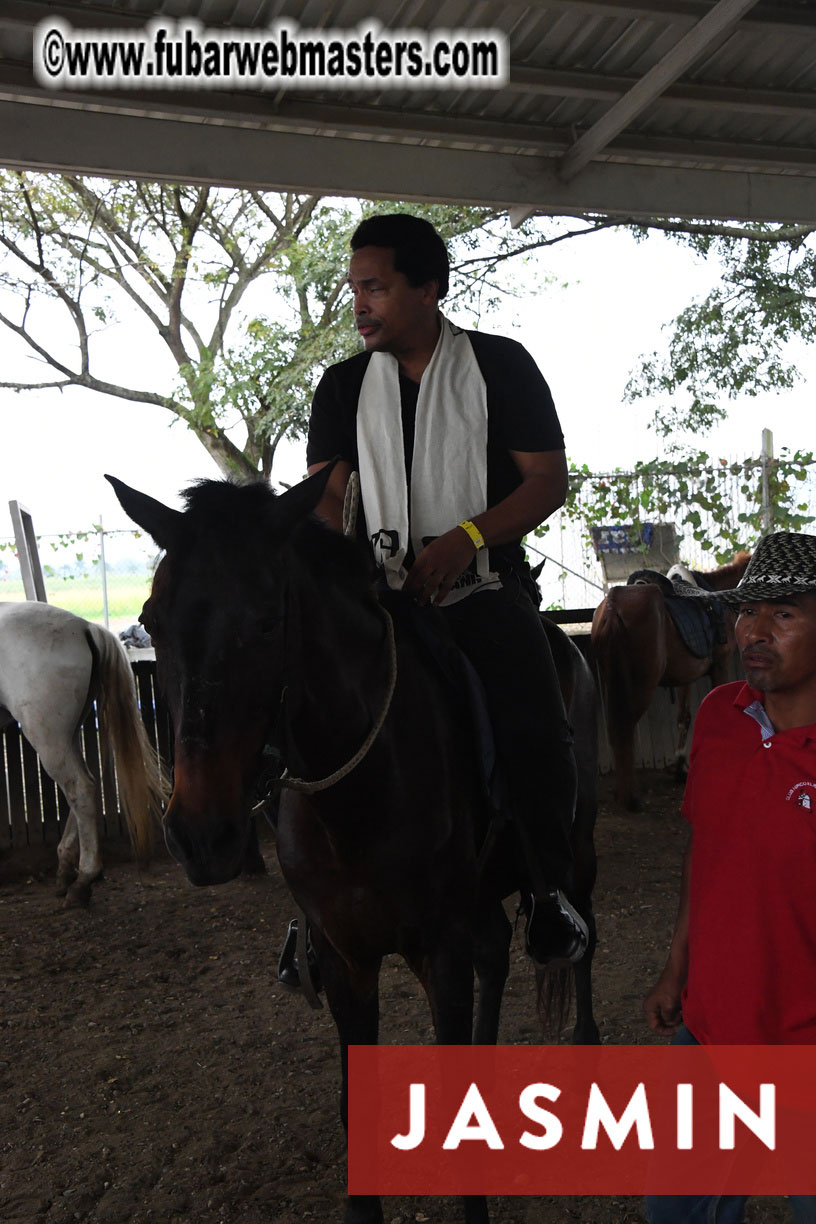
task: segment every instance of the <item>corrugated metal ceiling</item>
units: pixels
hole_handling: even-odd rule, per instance
[[[34,0],[3,0],[0,18],[0,163],[197,179],[420,198],[464,199],[565,212],[593,209],[638,215],[646,212],[816,220],[816,6],[808,0],[783,3],[743,0],[620,3],[615,0],[407,0],[400,2],[284,0],[101,0],[43,4]],[[510,82],[501,89],[286,90],[241,92],[47,91],[35,84],[31,67],[31,32],[40,19],[57,14],[76,27],[138,29],[151,17],[195,18],[206,26],[262,29],[283,16],[307,28],[350,28],[374,17],[389,29],[498,28],[507,34],[511,51]]]

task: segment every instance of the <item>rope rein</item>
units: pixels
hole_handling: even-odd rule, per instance
[[[290,777],[286,769],[280,778],[279,785],[305,794],[312,794],[329,788],[348,775],[366,756],[380,732],[388,714],[396,685],[397,677],[397,654],[393,621],[387,610],[381,609],[385,619],[389,650],[389,681],[381,710],[364,742],[351,759],[327,777],[313,781]]]
[[[343,511],[343,535],[350,536],[355,535],[360,497],[360,488],[359,475],[356,471],[352,471],[346,486]]]
[[[348,775],[365,757],[381,731],[389,711],[397,680],[397,653],[393,621],[387,609],[381,608],[385,621],[389,652],[389,679],[382,707],[366,739],[351,759],[327,777],[313,781],[290,777],[286,769],[277,782],[280,786],[306,794],[312,794],[329,788]],[[346,488],[343,511],[343,535],[350,536],[355,534],[360,495],[359,478],[357,471],[352,471]]]

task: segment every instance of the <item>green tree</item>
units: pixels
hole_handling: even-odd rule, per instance
[[[667,354],[647,356],[627,387],[627,398],[649,397],[655,404],[655,427],[664,436],[688,430],[698,436],[724,415],[734,394],[790,387],[798,375],[785,348],[791,338],[812,339],[816,330],[816,247],[812,230],[799,226],[744,226],[684,220],[636,220],[594,215],[565,220],[533,216],[516,230],[494,209],[333,200],[299,195],[0,171],[0,320],[37,362],[38,374],[32,379],[0,382],[10,389],[82,387],[131,401],[160,405],[191,428],[225,475],[270,475],[280,439],[304,436],[313,388],[321,369],[358,348],[344,292],[348,236],[363,214],[406,208],[431,220],[449,242],[453,262],[452,301],[483,317],[501,296],[520,292],[504,271],[524,262],[526,293],[538,273],[537,251],[554,244],[626,224],[642,237],[656,230],[673,235],[702,257],[720,260],[721,281],[704,301],[692,303],[672,324]],[[722,464],[699,452],[675,450],[668,458],[640,464],[633,478],[614,473],[606,480],[575,472],[571,503],[589,524],[611,516],[636,523],[668,513],[671,506],[695,532],[709,531],[694,516],[713,514],[724,548],[758,530],[759,510],[735,522],[722,493],[714,495],[699,472],[706,467],[721,474]],[[104,331],[126,304],[138,310],[176,369],[168,385],[123,385],[99,374]],[[779,461],[770,475],[777,498],[777,522],[792,527],[808,521],[797,489],[812,457],[800,451]],[[744,479],[755,501],[758,482],[754,461],[748,460]],[[55,310],[69,323],[55,327]],[[145,353],[145,371],[155,363]]]
[[[642,235],[657,228],[671,233],[700,257],[716,260],[721,270],[719,282],[705,298],[691,303],[667,327],[669,337],[666,351],[647,355],[625,389],[628,401],[646,397],[655,403],[654,428],[662,435],[704,431],[726,416],[729,402],[739,396],[789,389],[800,376],[791,354],[790,341],[812,342],[816,337],[816,231],[803,226],[718,226],[687,222],[655,222],[636,231]]]
[[[0,265],[0,323],[13,332],[37,361],[37,377],[0,383],[14,390],[79,387],[165,408],[194,432],[225,475],[269,475],[280,438],[304,435],[313,385],[321,369],[356,350],[357,342],[344,293],[349,234],[364,214],[401,208],[399,204],[328,200],[313,196],[6,172],[0,173],[0,245],[6,253]],[[478,312],[487,309],[500,289],[500,269],[511,257],[523,258],[550,239],[531,223],[515,231],[496,211],[452,206],[410,207],[411,211],[428,217],[451,243],[455,266],[454,294]],[[122,385],[98,373],[103,332],[127,303],[141,312],[178,371],[173,386]],[[245,427],[245,440],[236,443],[234,425]],[[63,315],[62,327],[54,327],[54,309]],[[60,341],[67,320],[71,342]]]
[[[691,303],[667,326],[668,342],[664,351],[645,356],[626,387],[625,400],[646,399],[653,410],[652,427],[660,437],[674,439],[665,456],[637,463],[632,471],[594,474],[579,466],[573,469],[568,512],[589,527],[611,522],[631,523],[637,537],[646,522],[670,518],[686,529],[686,534],[721,563],[741,547],[752,547],[764,530],[762,457],[746,457],[740,464],[710,456],[705,450],[676,441],[683,434],[701,437],[727,415],[729,403],[738,396],[789,390],[800,377],[790,342],[812,342],[816,337],[816,230],[798,225],[747,225],[656,218],[646,223],[632,219],[625,223],[641,240],[656,232],[667,234],[703,258],[717,261],[719,281],[707,296]],[[802,487],[815,467],[812,451],[783,452],[764,469],[765,497],[773,507],[775,530],[801,531],[814,521]]]

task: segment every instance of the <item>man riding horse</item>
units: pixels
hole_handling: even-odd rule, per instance
[[[430,223],[405,213],[366,219],[352,236],[348,282],[364,351],[326,370],[313,399],[307,454],[310,475],[336,460],[317,513],[341,531],[346,487],[351,471],[359,470],[363,519],[358,528],[370,542],[387,586],[410,593],[419,605],[434,604],[483,681],[504,777],[504,803],[514,824],[529,886],[521,897],[526,916],[525,947],[536,963],[577,962],[587,948],[587,926],[568,900],[572,865],[569,836],[575,808],[576,778],[571,735],[550,649],[537,612],[538,597],[520,540],[563,504],[568,486],[563,437],[548,386],[527,350],[513,340],[460,329],[439,312],[439,302],[448,292],[449,262],[445,244]],[[290,956],[283,956],[282,980],[296,980]]]

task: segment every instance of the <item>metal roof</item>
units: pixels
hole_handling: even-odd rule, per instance
[[[59,0],[0,0],[0,165],[393,198],[480,203],[524,211],[581,212],[816,222],[816,4],[809,0],[666,0],[376,0],[209,0]],[[45,89],[32,73],[32,32],[40,20],[58,17],[78,28],[138,33],[151,18],[195,19],[207,28],[263,30],[283,17],[305,30],[349,30],[374,17],[387,30],[501,30],[510,44],[510,79],[500,88],[407,88],[231,90]]]

